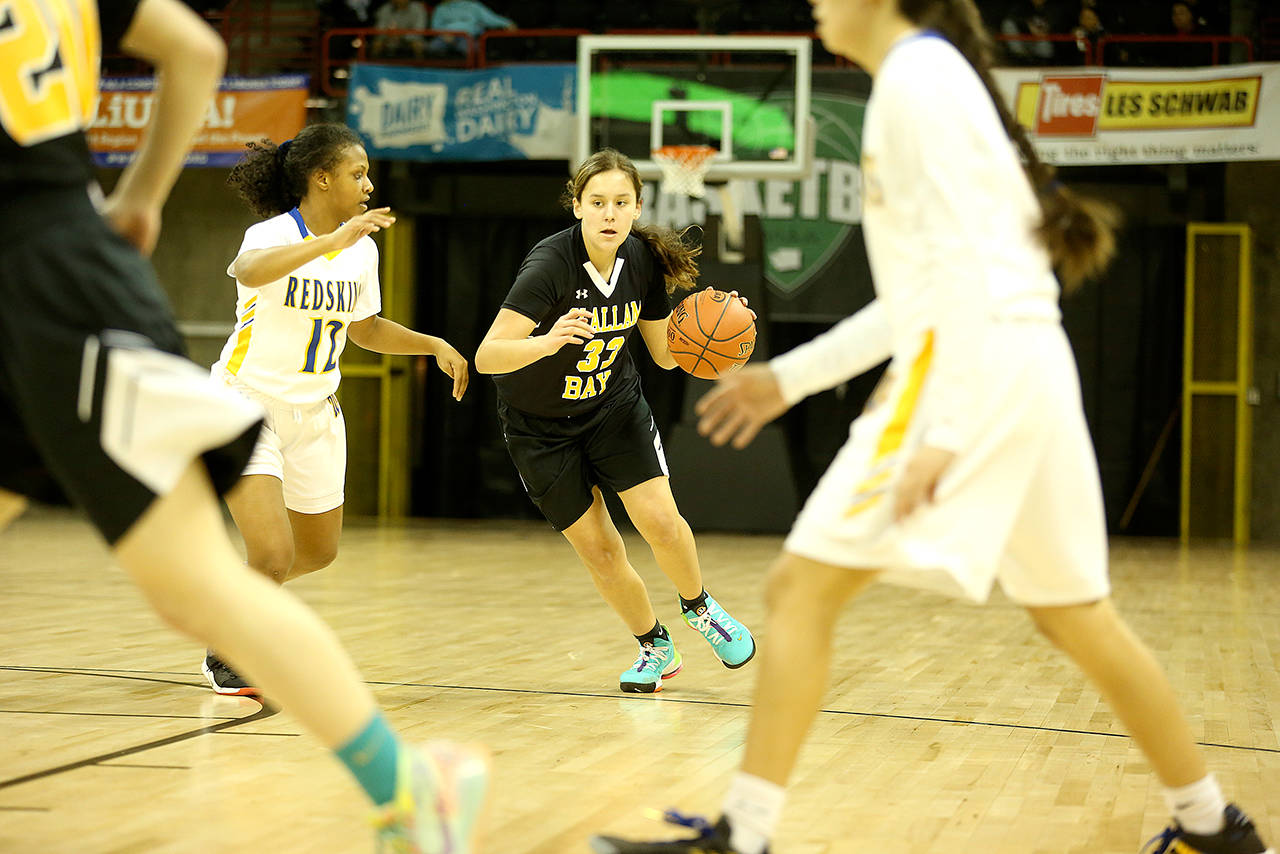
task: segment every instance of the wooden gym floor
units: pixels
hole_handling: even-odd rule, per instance
[[[486,741],[495,753],[495,781],[483,828],[483,850],[495,854],[584,852],[591,832],[650,833],[662,829],[643,810],[671,806],[713,813],[741,753],[753,667],[728,672],[677,617],[673,594],[640,539],[628,536],[629,551],[685,655],[686,669],[657,697],[622,697],[616,676],[633,658],[633,643],[594,591],[565,541],[542,523],[420,522],[384,527],[352,522],[335,566],[289,586],[337,629],[396,726],[415,740],[443,736]],[[364,802],[341,768],[286,715],[247,699],[215,697],[198,674],[202,649],[163,626],[77,518],[48,510],[28,514],[0,538],[0,852],[16,854],[262,851],[307,854],[371,851]],[[1034,633],[1025,615],[998,594],[982,608],[879,585],[851,607],[842,621],[831,686],[797,772],[778,840],[779,853],[986,854],[1132,854],[1165,823],[1165,807],[1147,764],[1073,668]],[[1122,539],[1112,545],[1117,602],[1169,671],[1209,761],[1228,793],[1248,808],[1273,846],[1280,834],[1280,551]],[[709,589],[750,626],[762,623],[761,580],[780,543],[779,537],[705,534],[698,538]]]

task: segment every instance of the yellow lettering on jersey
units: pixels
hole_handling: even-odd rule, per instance
[[[583,383],[581,378],[576,376],[565,376],[565,388],[561,398],[569,400],[576,400],[580,398]]]
[[[601,370],[595,377],[599,385],[598,393],[602,395],[605,391],[607,383],[611,375],[611,370]]]
[[[593,376],[587,376],[584,381],[582,390],[580,394],[580,399],[590,398],[596,396],[597,392]]]
[[[639,301],[630,301],[620,308],[624,309],[619,317],[619,307],[617,304],[604,307],[592,307],[591,327],[596,333],[625,330],[635,326],[639,319],[640,305]]]
[[[61,0],[51,3],[39,3],[34,0],[9,0],[2,8],[0,36],[0,123],[19,146],[29,146],[87,128],[93,120],[97,99],[100,40],[97,10],[94,0]]]

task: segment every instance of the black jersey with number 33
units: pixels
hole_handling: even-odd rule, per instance
[[[495,377],[500,397],[509,405],[530,414],[546,417],[577,415],[593,410],[613,396],[634,389],[640,380],[625,344],[639,320],[663,320],[670,312],[662,268],[647,245],[632,233],[620,247],[608,281],[591,267],[579,223],[571,227],[541,241],[527,255],[503,306],[537,322],[533,335],[545,334],[571,308],[584,308],[592,313],[591,323],[596,335],[582,345],[571,344],[517,371]]]

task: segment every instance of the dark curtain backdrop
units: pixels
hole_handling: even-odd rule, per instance
[[[1118,525],[1168,420],[1179,404],[1181,373],[1184,225],[1166,208],[1148,219],[1133,215],[1121,234],[1121,251],[1106,277],[1063,301],[1065,324],[1077,356],[1087,417],[1098,455],[1111,531],[1152,535],[1176,535],[1179,467],[1179,432],[1176,423],[1128,527],[1122,532]],[[497,311],[526,252],[539,240],[571,223],[548,199],[545,213],[525,211],[504,218],[497,211],[418,215],[418,328],[445,336],[470,358]],[[451,402],[444,376],[432,366],[416,377],[412,511],[416,516],[541,518],[525,495],[500,438],[492,379],[476,374],[462,404]],[[849,422],[860,410],[878,376],[878,371],[808,400],[782,419],[797,495],[806,496],[846,436]],[[658,371],[643,352],[633,352],[664,437],[669,435],[684,406],[685,382],[680,373]],[[769,330],[774,352],[783,352],[828,328],[822,323],[772,323]],[[643,350],[638,335],[631,344]]]

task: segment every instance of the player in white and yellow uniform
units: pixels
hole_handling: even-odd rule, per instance
[[[467,361],[443,339],[420,333],[379,316],[378,252],[370,234],[395,223],[388,208],[366,209],[373,188],[366,154],[356,133],[342,125],[316,124],[279,146],[255,143],[229,179],[254,211],[269,218],[250,227],[227,273],[237,281],[236,325],[212,373],[267,409],[266,427],[239,485],[226,501],[246,544],[249,565],[278,582],[325,567],[335,558],[341,529],[346,459],[345,421],[335,396],[340,380],[339,358],[348,340],[379,353],[435,355],[440,368],[453,379],[453,397],[460,400],[468,381]],[[229,694],[254,693],[254,689],[211,653],[202,668],[216,692]]]
[[[863,129],[864,230],[877,296],[872,304],[807,345],[726,378],[699,403],[700,429],[717,443],[747,444],[761,427],[808,394],[828,389],[890,358],[887,376],[797,519],[769,579],[770,612],[745,756],[717,825],[701,824],[699,838],[675,843],[639,843],[603,837],[592,842],[598,854],[647,854],[704,851],[763,854],[779,819],[787,780],[823,694],[835,622],[844,604],[879,577],[984,601],[995,580],[1088,675],[1141,747],[1162,782],[1176,820],[1156,853],[1267,854],[1247,816],[1224,803],[1162,669],[1114,610],[1108,597],[1106,536],[1097,466],[1083,413],[1073,355],[1059,321],[1054,265],[1069,284],[1104,265],[1113,247],[1110,212],[1056,184],[990,83],[990,47],[973,0],[812,0],[824,45],[867,69],[875,78]]]

